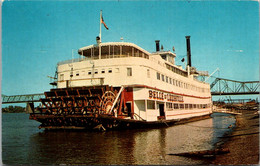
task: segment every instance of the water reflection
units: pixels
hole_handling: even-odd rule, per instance
[[[5,164],[15,163],[20,164],[106,164],[125,164],[123,165],[144,164],[148,165],[153,164],[169,164],[173,165],[200,164],[207,164],[206,161],[196,160],[188,158],[169,155],[166,155],[170,153],[177,153],[198,150],[204,150],[211,149],[218,140],[217,137],[222,136],[224,132],[228,131],[228,126],[234,123],[235,119],[225,116],[217,116],[213,118],[191,123],[164,128],[154,129],[143,129],[120,131],[97,132],[75,131],[46,131],[35,133],[27,134],[27,139],[23,139],[25,147],[8,146],[7,153],[3,150]],[[3,138],[6,140],[8,139],[10,144],[14,145],[14,142],[20,140],[13,140],[11,138]],[[18,161],[10,161],[11,157],[8,155],[15,155]],[[19,158],[19,154],[15,154],[21,151],[23,155]],[[6,142],[2,144],[5,146]]]

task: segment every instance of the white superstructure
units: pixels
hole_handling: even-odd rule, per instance
[[[196,72],[191,70],[189,66],[185,70],[175,64],[175,53],[168,51],[157,51],[153,53],[148,52],[135,44],[123,42],[110,42],[108,43],[100,43],[81,48],[77,51],[81,56],[81,58],[58,63],[57,73],[58,72],[57,88],[84,87],[90,87],[102,85],[108,85],[114,87],[124,87],[129,89],[125,94],[125,103],[129,111],[137,115],[141,119],[148,121],[156,121],[162,119],[170,120],[171,119],[179,119],[211,114],[211,96],[209,84],[199,81],[195,78]]]

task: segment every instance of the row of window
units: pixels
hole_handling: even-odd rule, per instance
[[[169,77],[159,73],[158,71],[157,73],[157,80],[161,80],[165,82],[173,85],[176,86],[183,88],[197,91],[202,92],[208,92],[210,91],[204,88],[201,88],[187,83],[174,79],[173,79]]]
[[[95,74],[99,74],[99,73],[98,69],[94,69],[96,70],[88,70],[87,74],[90,75]],[[73,77],[75,72],[75,76],[79,76],[79,74],[80,76],[79,71],[73,72],[72,70],[70,73],[70,77]],[[127,68],[127,76],[132,76],[132,68]],[[64,74],[60,74],[60,81],[63,81],[64,79]],[[109,73],[112,73],[113,72],[112,68],[111,68],[107,69],[108,74]],[[106,71],[107,70],[103,69],[99,72],[102,74],[106,73]],[[115,68],[115,72],[118,73],[119,73],[119,68]],[[81,71],[81,75],[85,76],[85,71]]]
[[[166,108],[167,110],[182,109],[197,109],[210,108],[210,105],[212,104],[190,104],[186,103],[188,104],[178,103],[173,103],[167,102],[166,104]],[[155,109],[155,101],[149,100],[147,100],[147,109]]]
[[[210,104],[187,104],[171,103],[166,103],[166,107],[168,110],[179,109],[194,109],[209,108],[210,106]]]
[[[149,55],[138,49],[131,46],[123,46],[110,45],[106,46],[102,46],[101,49],[101,57],[102,59],[107,58],[112,58],[128,56],[137,57],[142,57],[148,59],[149,59]],[[84,52],[84,56],[91,57],[95,59],[98,59],[99,57],[99,47],[93,47],[85,51]],[[79,53],[82,55],[82,52]]]
[[[187,72],[181,70],[175,67],[168,64],[166,64],[166,68],[169,70],[173,71],[173,72],[183,76],[186,77],[188,76]]]

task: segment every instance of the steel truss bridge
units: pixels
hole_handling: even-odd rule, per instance
[[[211,90],[211,94],[214,96],[219,95],[250,95],[259,94],[260,90],[259,81],[248,81],[244,82],[232,80],[221,78],[216,78],[210,85]]]
[[[20,103],[36,102],[40,102],[41,97],[42,98],[45,98],[45,95],[43,94],[27,94],[25,95],[14,95],[10,96],[2,95],[2,104]]]
[[[260,90],[259,81],[248,81],[244,82],[232,80],[221,78],[215,78],[215,79],[210,85],[211,90],[211,94],[214,96],[221,95],[250,95],[259,94]],[[45,96],[42,92],[42,94],[32,94],[18,95],[14,95],[10,96],[2,95],[2,104],[20,103],[39,102],[41,98],[45,98]]]

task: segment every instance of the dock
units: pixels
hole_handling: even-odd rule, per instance
[[[213,109],[213,113],[223,113],[235,115],[242,115],[242,112],[240,110],[236,110],[223,108],[215,108],[217,109]]]

